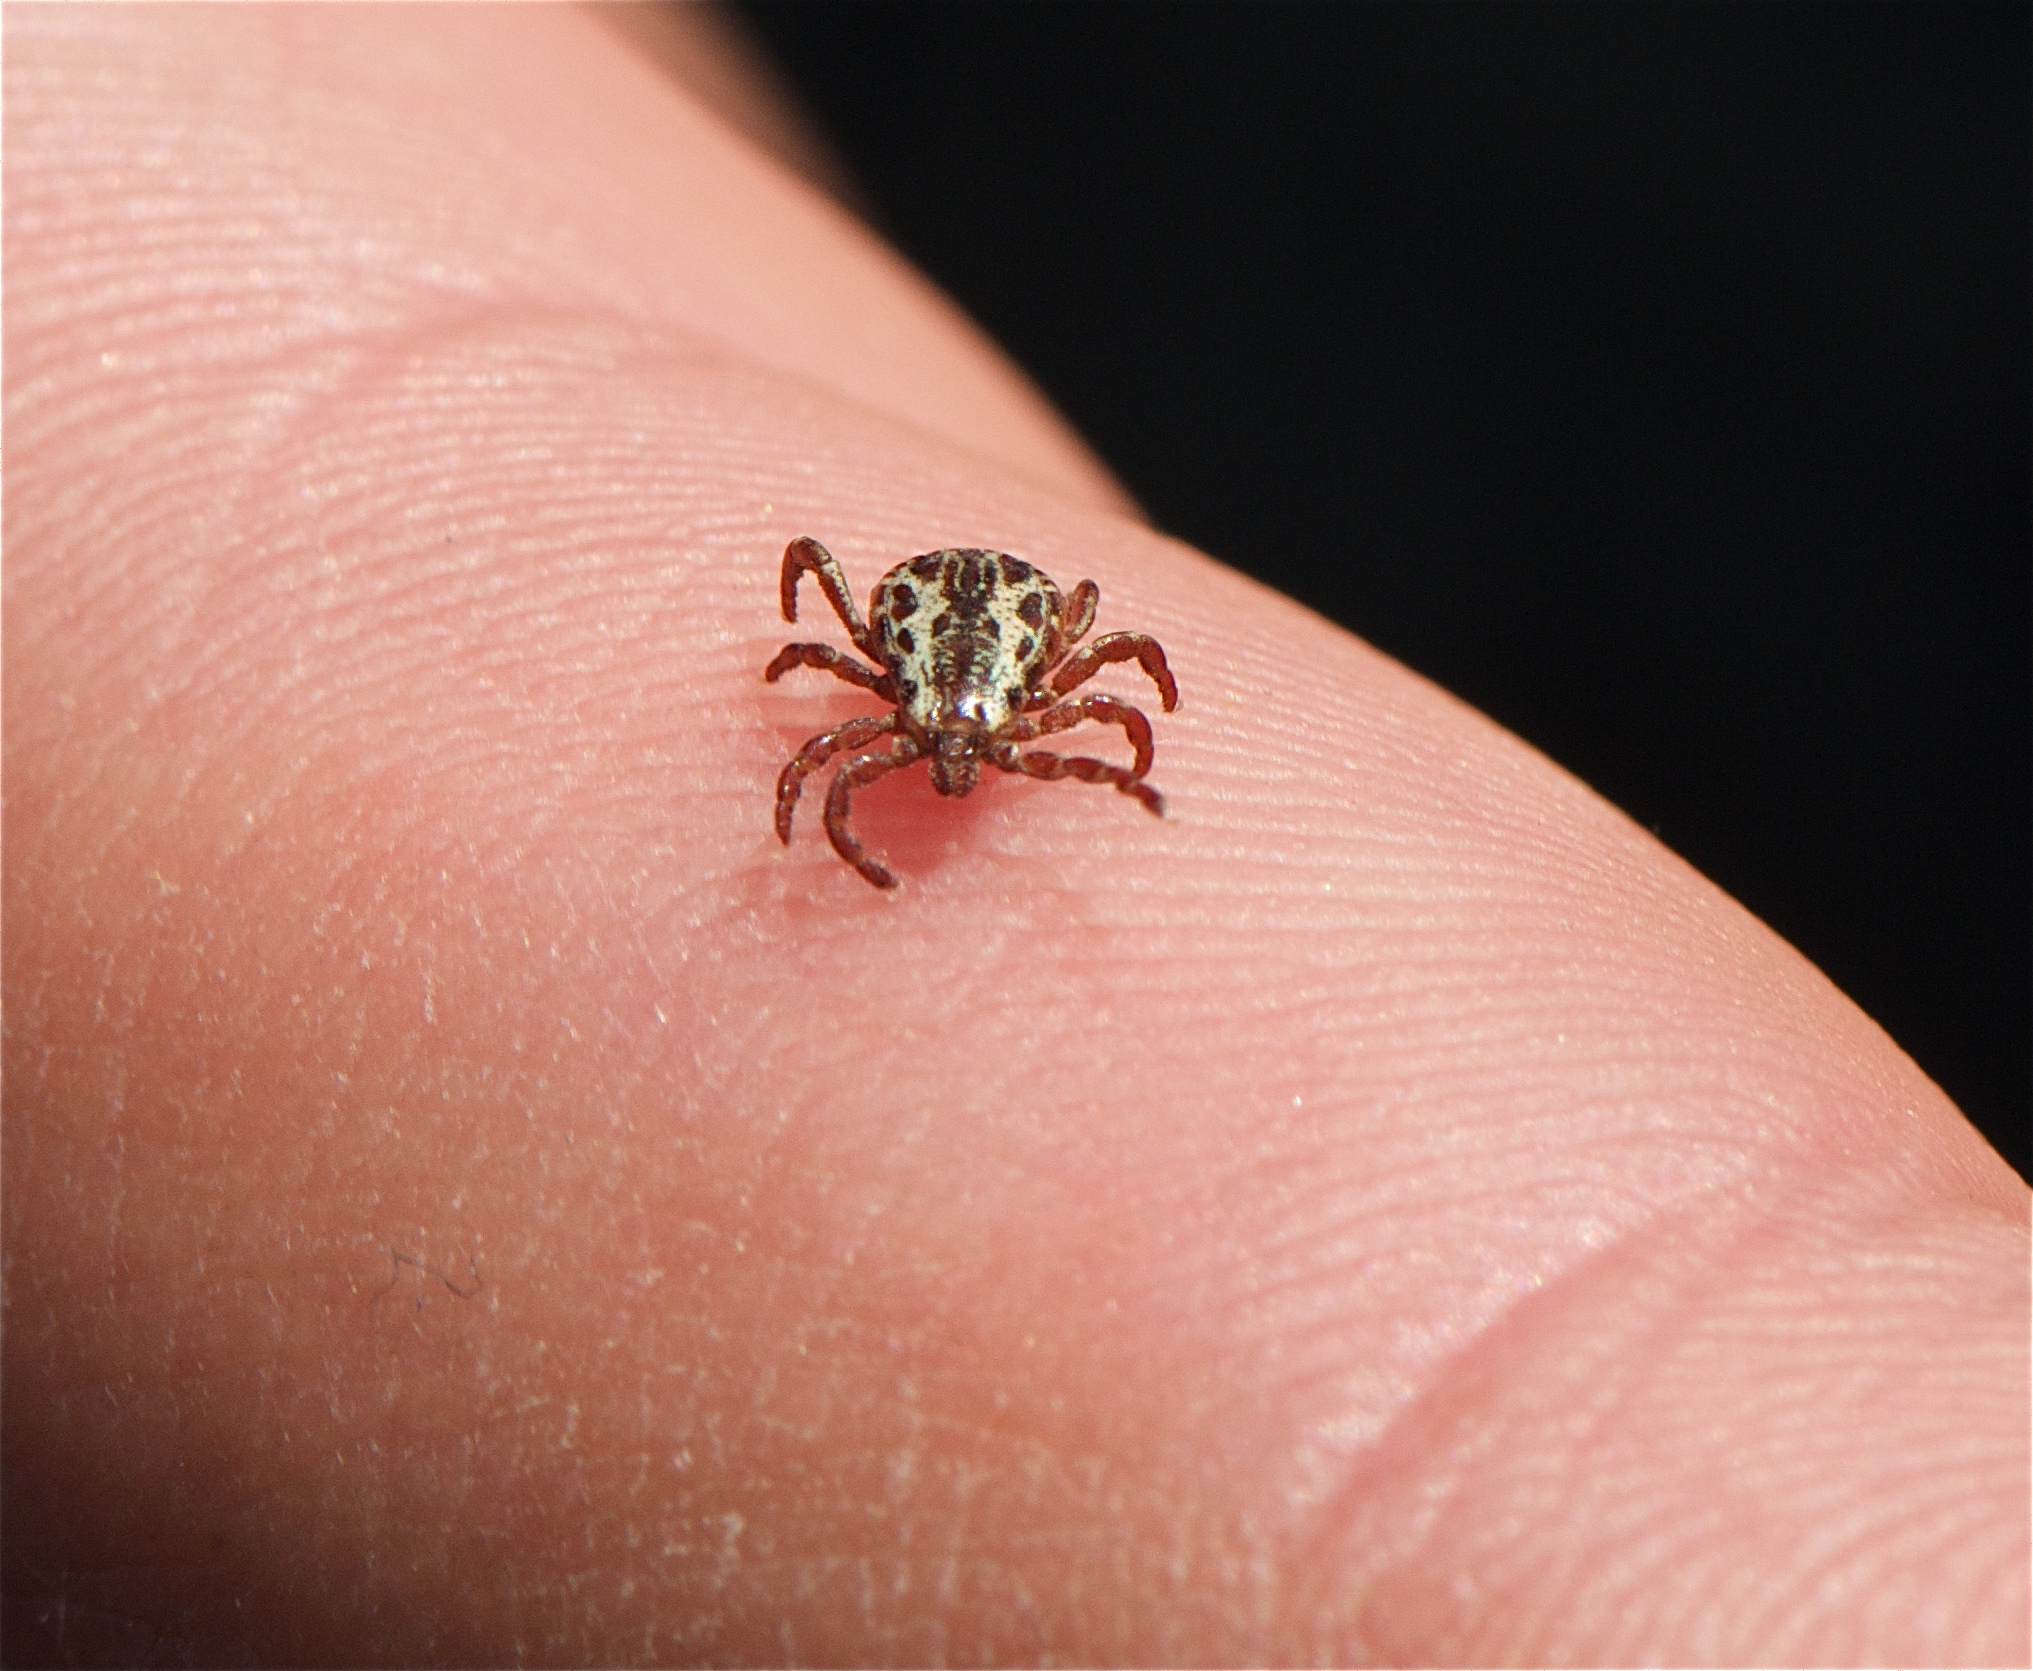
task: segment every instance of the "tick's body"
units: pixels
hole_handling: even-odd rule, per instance
[[[809,569],[872,669],[826,644],[787,644],[764,672],[770,682],[797,665],[825,669],[895,705],[890,713],[856,719],[806,743],[777,781],[776,830],[787,844],[803,780],[837,754],[889,737],[888,745],[855,755],[839,767],[828,796],[824,823],[840,856],[878,887],[895,887],[895,876],[867,857],[847,824],[852,789],[924,757],[938,793],[960,797],[972,791],[984,760],[1003,770],[1043,778],[1073,777],[1111,785],[1160,814],[1163,800],[1144,780],[1154,754],[1149,722],[1140,711],[1103,694],[1061,700],[1105,664],[1135,659],[1157,684],[1165,711],[1176,706],[1177,689],[1160,646],[1145,634],[1111,633],[1074,652],[1094,620],[1099,588],[1083,580],[1067,601],[1049,577],[1016,557],[981,549],[951,549],[917,556],[887,573],[871,594],[871,622],[863,623],[836,559],[815,541],[800,537],[786,549],[781,579],[782,614],[795,622],[797,582]],[[1136,755],[1133,769],[1043,751],[1017,752],[1016,744],[1065,730],[1087,719],[1121,725]]]

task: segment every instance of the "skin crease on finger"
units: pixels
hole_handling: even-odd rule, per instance
[[[9,1624],[108,1664],[172,1646],[209,1662],[666,1661],[2024,1663],[2027,1643],[2027,1198],[1913,1063],[1794,951],[1531,749],[1354,639],[1146,528],[1031,391],[916,278],[580,15],[536,9],[12,9],[7,26],[5,1517]],[[809,800],[788,851],[769,828],[774,774],[803,738],[875,704],[816,673],[765,686],[781,550],[798,533],[829,544],[858,592],[914,551],[986,543],[1102,588],[1098,630],[1146,629],[1167,646],[1184,702],[1156,724],[1162,822],[1103,789],[1002,779],[946,802],[914,771],[863,795],[857,825],[904,886],[878,895],[832,855]]]

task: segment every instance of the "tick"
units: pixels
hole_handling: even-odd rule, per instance
[[[798,582],[809,570],[869,666],[824,643],[788,643],[763,674],[770,683],[800,665],[827,671],[893,705],[888,713],[853,719],[808,741],[780,773],[776,791],[775,831],[787,845],[804,780],[840,753],[859,750],[838,767],[829,789],[823,821],[839,856],[875,887],[894,888],[897,877],[867,855],[849,825],[851,795],[886,774],[925,759],[936,792],[959,798],[975,789],[982,764],[1041,779],[1073,778],[1112,786],[1162,816],[1163,797],[1144,780],[1154,755],[1150,723],[1141,711],[1106,694],[1068,695],[1106,664],[1135,660],[1157,685],[1166,712],[1177,705],[1177,687],[1161,646],[1147,634],[1115,631],[1076,649],[1094,622],[1100,590],[1092,580],[1081,581],[1068,601],[1045,573],[1012,555],[983,549],[946,549],[911,558],[885,574],[871,593],[869,622],[861,619],[838,561],[816,540],[800,537],[786,548],[780,582],[782,616],[796,623]],[[1088,721],[1121,725],[1135,756],[1132,768],[1016,746]]]

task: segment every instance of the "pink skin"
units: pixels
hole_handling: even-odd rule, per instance
[[[753,1660],[2026,1663],[2028,1202],[2019,1183],[1887,1037],[1767,929],[1552,764],[1358,641],[1148,529],[1017,373],[864,231],[579,11],[12,8],[7,15],[5,1518],[10,1655],[264,1663]],[[1169,817],[1126,816],[1116,796],[998,775],[961,803],[900,772],[855,801],[858,829],[911,883],[880,895],[815,840],[783,851],[769,827],[774,775],[802,741],[880,703],[818,677],[766,688],[784,543],[805,531],[869,578],[906,553],[981,543],[1101,584],[1110,617],[1160,638],[1189,698],[1158,739]]]

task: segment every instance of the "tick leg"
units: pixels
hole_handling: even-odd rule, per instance
[[[1053,692],[1061,697],[1090,678],[1105,664],[1136,660],[1158,686],[1164,710],[1168,712],[1176,708],[1178,697],[1176,683],[1169,669],[1164,652],[1156,640],[1145,633],[1118,632],[1107,635],[1073,654],[1058,668],[1051,681]]]
[[[1006,746],[989,757],[1001,769],[1048,780],[1072,776],[1087,782],[1111,785],[1121,792],[1136,798],[1154,815],[1163,815],[1163,799],[1159,792],[1131,772],[1102,761],[1085,757],[1068,757],[1041,750],[1018,755],[1012,746]]]
[[[923,751],[909,736],[898,736],[886,750],[861,755],[845,763],[834,776],[828,795],[825,816],[826,831],[836,852],[874,886],[887,889],[898,886],[894,875],[866,856],[863,847],[848,826],[850,797],[854,790],[920,758]]]
[[[814,573],[825,596],[841,620],[856,647],[873,660],[879,660],[874,648],[872,636],[850,593],[838,561],[822,544],[807,537],[798,537],[787,546],[780,578],[780,601],[785,621],[797,621],[796,593],[800,576],[808,570]]]
[[[840,751],[859,747],[894,729],[898,715],[893,711],[885,715],[861,717],[848,722],[830,732],[812,738],[783,769],[778,780],[776,796],[775,830],[787,846],[791,839],[793,813],[799,799],[803,780]]]
[[[1087,720],[1121,725],[1136,756],[1131,776],[1142,779],[1151,767],[1154,750],[1150,723],[1139,710],[1106,695],[1094,694],[1071,699],[1037,714],[1020,719],[1012,729],[1012,741],[1027,741],[1034,737],[1061,732]]]
[[[829,645],[809,643],[793,643],[783,647],[765,671],[765,681],[774,683],[785,673],[801,665],[831,672],[845,681],[883,696],[885,700],[895,701],[895,694],[889,687],[888,675],[869,668]]]
[[[1098,604],[1099,588],[1092,580],[1083,580],[1075,588],[1060,621],[1058,642],[1043,672],[1064,661],[1070,649],[1091,629]],[[1034,713],[1053,706],[1059,695],[1050,689],[1032,690],[1025,704],[1025,710]]]
[[[1069,599],[1063,625],[1062,648],[1070,648],[1086,635],[1093,625],[1098,604],[1099,588],[1090,578],[1079,583]]]

